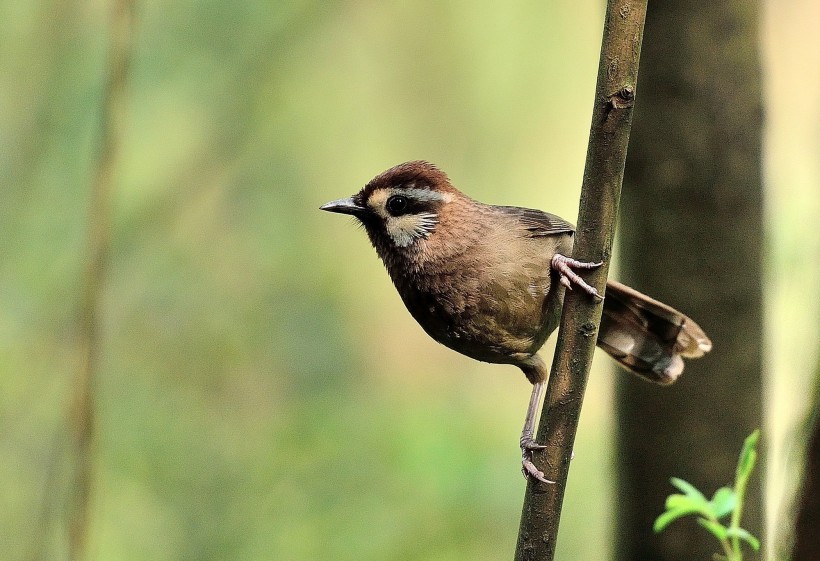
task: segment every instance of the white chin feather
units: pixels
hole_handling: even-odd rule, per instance
[[[406,247],[412,244],[416,240],[427,237],[433,232],[438,221],[436,214],[430,213],[422,213],[418,214],[409,214],[397,217],[389,217],[386,222],[386,229],[389,236],[397,247]]]

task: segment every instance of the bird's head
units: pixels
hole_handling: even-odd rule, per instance
[[[361,222],[380,256],[386,261],[397,254],[409,254],[417,252],[443,225],[453,203],[467,198],[452,186],[446,174],[432,164],[422,161],[412,161],[394,167],[373,178],[356,194],[351,197],[330,202],[322,206],[320,210],[352,215]]]

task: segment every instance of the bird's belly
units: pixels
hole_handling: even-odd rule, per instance
[[[427,333],[437,341],[454,350],[477,360],[495,363],[517,363],[537,352],[557,325],[560,314],[562,291],[551,289],[548,269],[545,276],[518,283],[512,282],[506,277],[503,282],[481,282],[477,279],[450,279],[451,282],[435,282],[436,289],[405,291],[404,301],[409,311]]]

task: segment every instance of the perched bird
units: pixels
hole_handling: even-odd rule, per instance
[[[534,441],[535,420],[549,371],[537,353],[559,322],[565,290],[575,286],[600,300],[597,290],[585,282],[575,271],[601,266],[571,259],[574,225],[554,215],[533,209],[483,204],[463,194],[452,185],[446,174],[428,162],[414,161],[395,166],[372,179],[355,195],[320,206],[321,210],[351,215],[361,222],[409,312],[429,335],[438,342],[469,357],[485,362],[517,365],[534,386],[520,441],[523,473],[546,483],[548,479],[532,463],[532,451],[543,447]],[[700,327],[684,314],[616,281],[607,282],[597,345],[630,371],[660,385],[675,382],[684,369],[682,358],[698,358],[711,349],[711,342]]]

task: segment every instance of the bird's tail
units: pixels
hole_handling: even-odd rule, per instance
[[[683,358],[696,358],[711,350],[712,343],[701,328],[691,319],[673,308],[618,282],[609,280],[607,284],[601,324],[597,341],[597,345],[609,354],[624,367],[650,381],[666,385],[674,382],[684,370]]]

